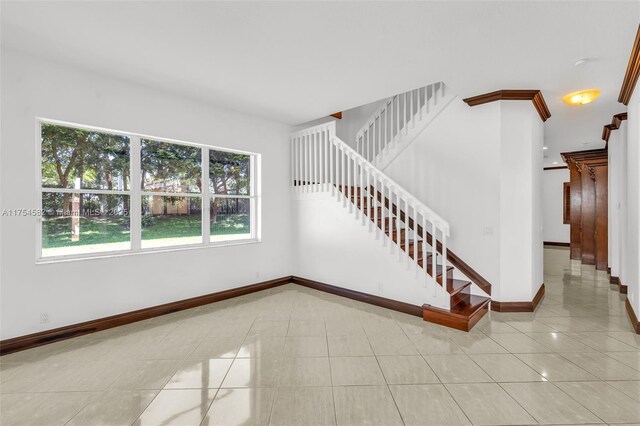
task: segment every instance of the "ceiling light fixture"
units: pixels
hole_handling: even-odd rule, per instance
[[[544,150],[548,150],[548,147],[547,146],[543,146],[542,150],[543,149]]]
[[[588,62],[588,60],[587,58],[583,58],[578,60],[574,63],[575,68],[576,67],[583,65]]]
[[[569,105],[576,106],[583,105],[591,102],[599,96],[601,92],[599,89],[587,89],[567,94],[563,97],[563,101]]]

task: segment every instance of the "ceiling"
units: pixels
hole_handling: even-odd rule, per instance
[[[294,125],[348,109],[432,82],[443,81],[462,98],[500,89],[541,89],[553,116],[545,123],[545,144],[549,146],[545,166],[559,160],[561,151],[604,147],[599,134],[612,115],[627,109],[616,101],[640,18],[640,1],[617,1],[409,2],[291,2],[127,1],[19,1],[1,1],[2,45],[107,75],[166,90],[216,105]],[[563,94],[592,86],[603,90],[597,102],[580,107],[565,106],[560,99]],[[589,58],[586,64],[575,68],[575,60]]]

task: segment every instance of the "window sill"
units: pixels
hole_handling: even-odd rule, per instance
[[[35,262],[37,265],[90,260],[122,257],[144,255],[159,253],[183,251],[225,247],[231,246],[253,244],[260,243],[262,239],[256,238],[250,239],[234,240],[204,244],[176,246],[141,249],[137,251],[127,250],[107,252],[85,255],[73,255],[38,258]]]

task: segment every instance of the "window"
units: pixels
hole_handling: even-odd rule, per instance
[[[243,239],[251,235],[251,215],[253,200],[251,193],[251,159],[250,155],[229,152],[209,151],[209,191],[211,195],[209,200],[210,212],[210,236],[213,241],[230,238],[237,239]]]
[[[41,149],[42,253],[43,257],[126,250],[131,249],[129,216],[130,196],[130,138],[123,136],[43,123]]]
[[[141,247],[145,248],[202,243],[202,148],[152,140],[142,139],[141,146],[142,234]]]
[[[44,121],[40,125],[40,167],[41,179],[39,195],[42,217],[38,228],[40,258],[83,257],[99,254],[147,251],[162,248],[196,246],[258,240],[256,213],[258,209],[256,187],[257,154],[241,153],[184,143],[144,137],[130,133],[96,130]]]

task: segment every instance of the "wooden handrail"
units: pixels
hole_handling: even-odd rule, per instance
[[[450,263],[471,280],[490,296],[492,287],[490,282],[483,277],[469,265],[465,262],[449,248],[447,248],[447,257]],[[405,222],[405,212],[400,209],[394,204],[385,196],[384,199],[384,205],[403,222]],[[408,221],[409,228],[414,231],[414,220],[409,216]],[[432,235],[426,230],[427,242],[431,246],[432,239]],[[439,253],[442,253],[442,244],[437,240],[437,246],[436,248]],[[418,224],[417,233],[422,236],[423,233],[422,226]],[[382,202],[382,194],[376,190],[378,202]],[[371,185],[369,192],[374,189]]]

